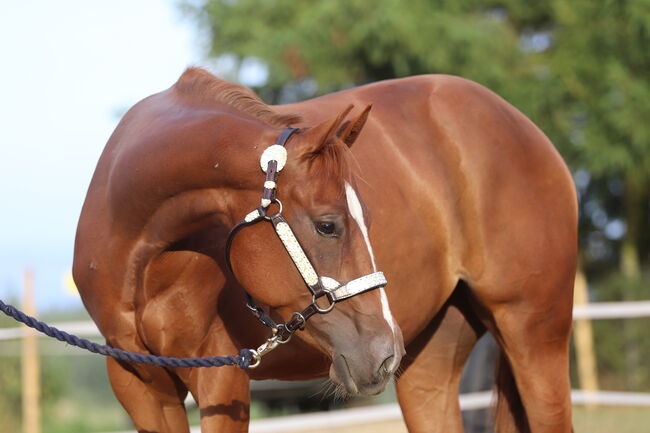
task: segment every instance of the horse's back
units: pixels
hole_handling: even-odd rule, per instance
[[[514,296],[510,288],[515,281],[540,273],[566,280],[575,268],[577,217],[577,200],[569,171],[551,142],[528,118],[499,96],[477,83],[449,75],[425,75],[385,81],[278,108],[303,114],[307,125],[321,121],[350,103],[360,108],[372,103],[371,117],[352,150],[359,167],[359,189],[372,214],[371,232],[379,266],[386,271],[390,281],[389,291],[399,291],[403,301],[394,302],[397,315],[410,317],[400,321],[407,339],[445,301],[461,279],[506,300]],[[422,311],[414,312],[407,299],[421,301]]]
[[[450,75],[424,75],[414,77],[384,81],[340,92],[286,107],[305,114],[306,121],[312,123],[329,115],[347,103],[373,106],[369,123],[352,150],[360,164],[360,175],[368,191],[364,196],[369,202],[378,201],[371,209],[380,211],[387,196],[400,196],[403,205],[433,207],[446,214],[446,226],[454,228],[476,247],[477,243],[498,242],[499,227],[489,227],[495,223],[516,223],[515,214],[521,219],[529,218],[551,230],[564,230],[567,236],[577,220],[577,199],[569,171],[551,142],[525,115],[493,92],[472,81]],[[471,234],[470,226],[486,225],[482,233]],[[400,190],[395,194],[388,194],[385,188]],[[539,222],[540,217],[549,218],[548,223]],[[425,221],[431,215],[422,215]]]

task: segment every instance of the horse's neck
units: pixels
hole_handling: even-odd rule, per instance
[[[119,269],[114,275],[124,275],[124,286],[138,287],[144,269],[151,260],[177,242],[193,233],[220,226],[229,227],[255,205],[255,201],[243,200],[259,190],[260,176],[258,159],[266,141],[273,140],[273,130],[255,122],[228,114],[203,109],[178,115],[179,107],[173,107],[177,111],[156,109],[156,116],[150,116],[145,106],[140,113],[134,113],[120,128],[124,129],[115,134],[117,142],[108,144],[116,151],[108,153],[107,160],[99,162],[109,167],[110,174],[104,180],[108,201],[107,211],[110,215],[110,226],[99,228],[109,232],[111,243],[107,252],[116,259],[112,261]]]
[[[256,189],[259,172],[258,158],[264,147],[261,142],[267,137],[269,128],[257,122],[215,110],[177,105],[163,101],[164,109],[157,106],[140,108],[121,128],[126,132],[118,135],[118,142],[108,144],[116,149],[115,156],[106,162],[110,165],[110,176],[107,180],[111,213],[128,226],[126,229],[139,233],[160,213],[180,218],[185,225],[203,217],[206,213],[222,215],[228,212],[221,206],[232,202],[226,197],[219,197],[218,203],[209,205],[199,202],[194,191],[210,190],[211,194],[225,195],[229,189]]]

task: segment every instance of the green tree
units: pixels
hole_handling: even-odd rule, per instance
[[[199,7],[189,8],[211,34],[211,56],[233,55],[240,61],[252,57],[262,60],[269,70],[268,82],[263,86],[263,91],[276,90],[275,97],[282,101],[282,95],[276,91],[289,83],[298,83],[308,79],[313,85],[302,96],[312,96],[378,80],[432,72],[451,72],[479,81],[492,88],[506,91],[509,74],[528,74],[530,67],[518,47],[518,34],[511,26],[503,24],[505,19],[500,9],[486,7],[482,1],[448,2],[380,0],[370,2],[361,0],[312,2],[239,0],[235,1],[208,1]]]
[[[647,242],[648,204],[650,197],[650,114],[650,18],[650,0],[593,2],[585,0],[567,2],[553,1],[553,34],[556,42],[548,54],[548,60],[554,79],[563,90],[565,121],[561,127],[563,140],[572,144],[577,150],[573,165],[586,168],[595,178],[620,180],[623,185],[621,205],[622,215],[627,225],[627,232],[622,244],[620,266],[624,275],[634,279],[640,277],[640,251],[644,251],[643,243]]]

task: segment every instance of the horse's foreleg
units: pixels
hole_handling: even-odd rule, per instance
[[[107,368],[110,382],[117,398],[128,413],[138,432],[175,433],[189,432],[184,403],[184,398],[187,392],[180,382],[176,381],[164,368],[136,366],[118,361],[112,358],[107,358]]]
[[[248,431],[250,398],[248,374],[236,367],[194,368],[190,375],[189,387],[200,408],[201,424],[201,433],[227,432],[240,433]],[[218,332],[205,350],[205,353],[238,353],[238,349],[229,339],[226,333]]]
[[[428,326],[407,348],[407,353],[402,364],[404,370],[397,380],[397,390],[399,401],[409,432],[436,432],[443,433],[464,432],[458,399],[460,377],[465,363],[474,345],[485,329],[474,317],[465,301],[461,299],[456,291]]]
[[[220,302],[230,309],[238,308],[223,298],[228,292],[223,290],[225,278],[214,260],[206,255],[187,250],[166,251],[154,259],[148,266],[143,294],[145,301],[139,316],[141,333],[146,344],[158,353],[171,354],[187,357],[238,354],[239,349],[228,333],[217,309]],[[236,366],[205,368],[175,369],[174,373],[190,391],[199,405],[201,418],[202,433],[225,432],[247,432],[249,416],[249,387],[247,374]]]

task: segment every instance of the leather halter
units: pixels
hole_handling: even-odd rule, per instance
[[[262,356],[281,344],[288,342],[295,331],[304,329],[307,320],[315,314],[324,314],[330,312],[336,303],[356,295],[385,286],[387,282],[382,272],[374,272],[342,284],[332,278],[319,275],[295,236],[288,222],[282,215],[282,204],[276,196],[276,184],[279,173],[287,162],[286,142],[299,128],[286,128],[280,135],[276,144],[269,146],[263,153],[260,160],[261,168],[266,174],[260,206],[249,213],[230,230],[226,245],[226,262],[230,271],[234,275],[230,259],[230,251],[234,237],[243,228],[265,220],[271,222],[279,238],[312,295],[312,303],[300,312],[294,312],[290,321],[277,325],[264,310],[255,304],[252,297],[246,292],[247,306],[254,316],[273,331],[273,336],[257,349],[251,351],[256,362],[248,368],[254,368],[259,365]],[[268,215],[268,207],[274,203],[280,207],[275,214]],[[327,306],[323,307],[318,304],[318,300],[323,297],[327,298]]]

